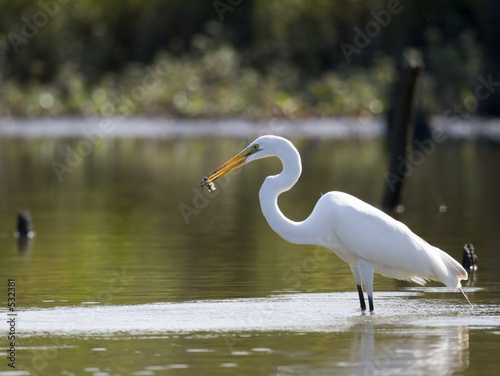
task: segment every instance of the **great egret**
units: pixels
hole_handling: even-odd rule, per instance
[[[279,209],[277,201],[279,195],[292,188],[301,175],[301,161],[299,153],[290,141],[281,137],[267,135],[258,138],[241,152],[203,179],[201,185],[215,190],[214,181],[246,163],[267,157],[276,156],[282,161],[283,169],[280,174],[266,177],[259,193],[262,212],[272,229],[290,243],[321,245],[329,248],[339,257],[350,265],[357,287],[361,309],[366,310],[362,286],[362,282],[368,295],[369,309],[373,312],[373,276],[375,272],[384,276],[424,284],[428,280],[440,281],[450,288],[458,288],[472,308],[472,305],[462,289],[460,281],[469,278],[466,270],[456,261],[445,252],[429,244],[410,230],[407,226],[374,207],[349,194],[335,191],[322,195],[308,218],[300,222],[295,222],[285,217]]]

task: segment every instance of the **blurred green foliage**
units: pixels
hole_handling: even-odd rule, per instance
[[[427,67],[419,86],[423,105],[429,112],[440,113],[473,92],[477,78],[486,67],[498,66],[491,40],[494,20],[489,15],[500,8],[493,0],[483,2],[432,0],[413,1],[405,0],[336,1],[326,0],[262,0],[166,1],[112,0],[105,2],[94,0],[52,0],[1,2],[0,16],[0,103],[3,115],[30,117],[74,114],[111,116],[136,114],[156,116],[199,117],[242,116],[252,118],[270,117],[273,109],[278,108],[289,116],[378,115],[389,107],[392,86],[399,78],[405,59],[420,59]],[[358,29],[365,34],[366,47],[356,43]],[[342,42],[356,49],[347,59]],[[388,11],[391,7],[400,10],[395,14]]]

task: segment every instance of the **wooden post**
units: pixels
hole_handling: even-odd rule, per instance
[[[386,211],[392,210],[399,204],[404,181],[408,174],[408,154],[412,147],[414,131],[413,132],[415,113],[415,91],[417,79],[421,68],[418,64],[410,63],[403,73],[399,90],[396,90],[395,104],[392,121],[391,133],[388,138],[389,142],[390,157],[389,162],[389,170],[385,175],[385,191],[382,203],[382,209]]]

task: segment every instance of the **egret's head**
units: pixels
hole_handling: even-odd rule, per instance
[[[244,149],[239,153],[203,179],[200,186],[207,186],[210,191],[215,190],[214,181],[219,178],[249,162],[273,155],[273,146],[280,140],[285,140],[281,138],[273,136],[261,136]]]

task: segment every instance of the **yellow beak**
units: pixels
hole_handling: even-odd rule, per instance
[[[215,190],[215,186],[212,184],[215,180],[225,175],[239,167],[244,164],[249,154],[247,150],[245,149],[234,157],[232,158],[214,171],[208,176],[203,178],[202,183],[201,181],[201,186],[207,186],[209,191]]]

